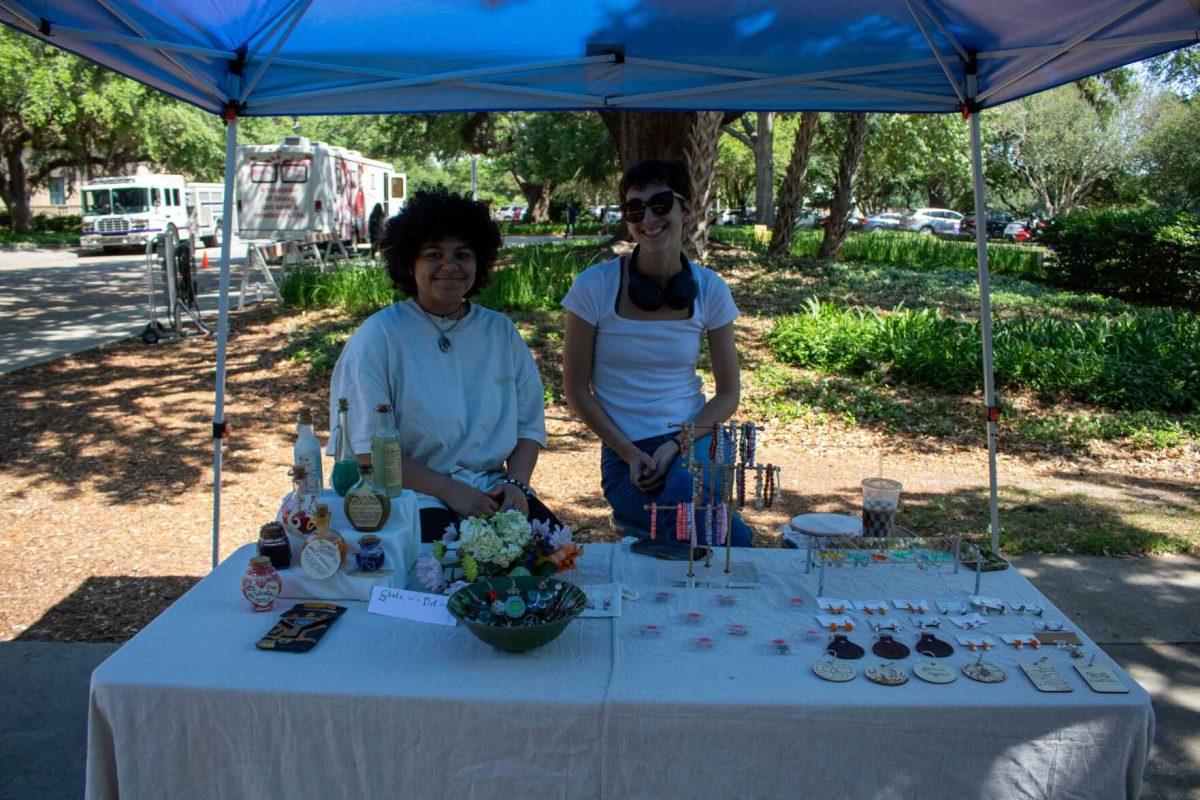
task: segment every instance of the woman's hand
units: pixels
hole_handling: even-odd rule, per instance
[[[514,484],[507,482],[501,482],[496,485],[486,494],[499,504],[499,510],[516,509],[528,518],[529,511],[528,499],[523,491]]]
[[[634,447],[632,452],[626,459],[631,481],[644,491],[648,491],[647,482],[655,473],[657,466],[653,457]]]
[[[674,460],[680,453],[679,444],[673,438],[661,444],[655,451],[652,457],[655,466],[653,472],[638,485],[643,491],[650,492],[659,490],[665,482],[667,475]]]
[[[499,510],[499,504],[493,497],[470,486],[460,481],[451,479],[452,486],[447,489],[440,499],[453,511],[461,517],[487,517]]]

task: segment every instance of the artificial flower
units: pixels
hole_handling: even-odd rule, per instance
[[[568,543],[549,555],[548,560],[554,564],[560,572],[576,568],[576,561],[582,554],[583,550],[582,546],[574,543]]]
[[[553,550],[558,550],[573,541],[573,533],[572,528],[568,525],[559,525],[548,538],[550,546]]]
[[[444,541],[438,541],[433,543],[432,548],[432,556],[440,561],[445,556],[446,548]]]
[[[478,563],[472,555],[468,554],[464,554],[461,559],[460,564],[464,577],[469,581],[473,581],[477,578],[479,573],[478,568]]]
[[[417,576],[420,583],[433,593],[439,593],[443,591],[446,585],[443,575],[443,566],[437,559],[430,556],[426,556],[419,559],[417,563]]]

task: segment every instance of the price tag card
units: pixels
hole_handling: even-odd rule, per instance
[[[373,586],[367,612],[371,613],[428,623],[455,627],[458,621],[447,610],[448,597],[382,586]]]
[[[1075,668],[1093,690],[1099,693],[1128,693],[1130,690],[1110,668],[1100,665],[1090,665],[1074,664]]]
[[[1069,685],[1064,677],[1053,664],[1042,661],[1031,664],[1027,663],[1021,664],[1021,668],[1040,692],[1072,692],[1073,688]]]

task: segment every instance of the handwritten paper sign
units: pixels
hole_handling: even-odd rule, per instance
[[[448,597],[376,585],[373,588],[367,611],[372,613],[421,622],[455,627],[457,621],[447,610]]]

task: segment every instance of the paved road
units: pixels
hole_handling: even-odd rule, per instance
[[[132,252],[110,255],[79,255],[66,249],[20,252],[0,252],[0,375],[141,333],[148,320],[148,303],[144,254]],[[219,248],[207,248],[212,268],[198,271],[200,307],[206,320],[216,321]],[[231,304],[236,307],[241,270],[245,260],[246,244],[235,239],[232,247]],[[508,247],[563,241],[559,236],[508,237]],[[265,283],[252,277],[247,301],[271,297]]]
[[[147,275],[144,254],[131,252],[109,255],[80,255],[72,251],[0,252],[0,373],[8,372],[138,334],[148,321]],[[198,272],[200,307],[206,319],[216,319],[219,248],[209,248],[201,252],[208,254],[212,268]],[[233,291],[237,290],[246,249],[245,244],[234,240]],[[257,299],[266,285],[259,280],[247,299]]]

